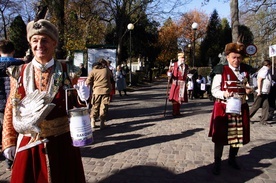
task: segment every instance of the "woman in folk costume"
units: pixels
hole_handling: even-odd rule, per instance
[[[10,96],[7,103],[4,118],[4,124],[2,146],[6,157],[14,160],[11,177],[11,183],[50,183],[85,183],[84,171],[79,148],[72,146],[72,140],[70,136],[69,125],[65,103],[65,88],[71,88],[74,83],[72,80],[77,78],[70,78],[68,75],[78,77],[81,72],[73,73],[67,73],[67,66],[53,59],[54,52],[58,42],[58,30],[53,24],[43,18],[35,22],[33,21],[27,24],[27,38],[32,50],[34,57],[32,61],[19,67],[8,68],[11,80],[11,89]],[[77,92],[69,94],[69,107],[80,106],[82,101],[88,99],[89,95],[89,88],[82,84]]]
[[[171,65],[169,70],[167,74],[168,74],[168,76],[172,81],[169,95],[169,99],[172,103],[173,108],[173,112],[172,115],[175,116],[180,116],[180,105],[184,102],[188,102],[188,98],[187,91],[186,82],[188,71],[188,66],[189,65],[185,64],[184,53],[179,53],[178,56],[178,61],[174,63]]]
[[[214,68],[215,76],[214,75],[211,91],[213,96],[216,98],[213,109],[210,125],[209,137],[212,137],[212,140],[215,144],[214,151],[214,158],[215,162],[213,170],[213,174],[217,175],[220,174],[221,166],[221,159],[224,145],[230,145],[228,164],[235,169],[240,169],[240,168],[236,161],[236,156],[240,147],[246,144],[250,141],[249,107],[246,101],[246,95],[252,92],[252,88],[248,86],[250,66],[241,63],[244,52],[244,45],[240,43],[230,43],[225,46],[225,52],[228,63],[227,65],[219,65]]]

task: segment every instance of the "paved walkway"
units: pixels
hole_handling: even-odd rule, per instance
[[[108,122],[109,127],[101,131],[97,129],[94,132],[94,144],[81,149],[86,177],[88,183],[202,183],[206,182],[225,183],[242,183],[246,182],[251,183],[276,183],[276,123],[272,122],[272,127],[262,126],[258,123],[251,125],[251,142],[240,149],[238,156],[238,161],[243,169],[239,171],[231,169],[227,164],[227,159],[229,147],[225,146],[223,155],[222,170],[221,175],[217,176],[212,175],[211,171],[213,160],[213,144],[208,136],[209,125],[209,121],[212,109],[212,102],[207,99],[198,99],[190,101],[188,104],[183,104],[181,111],[184,117],[178,118],[171,118],[171,105],[168,101],[168,109],[166,118],[163,114],[165,100],[166,82],[159,81],[148,87],[137,88],[127,96],[120,97],[116,96],[110,106],[109,113],[110,118]],[[0,182],[8,182],[10,176],[10,172],[5,171],[3,157],[0,166]],[[252,120],[257,120],[259,113],[257,113]]]

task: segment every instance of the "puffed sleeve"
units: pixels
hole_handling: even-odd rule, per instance
[[[224,91],[221,90],[222,75],[220,74],[216,74],[213,79],[211,91],[213,96],[216,98],[220,99],[224,99]]]
[[[9,97],[8,97],[5,109],[3,124],[2,139],[2,150],[3,150],[9,147],[17,145],[16,144],[17,139],[17,135],[18,135],[13,126],[12,121],[12,103],[11,99],[14,94],[15,94],[17,81],[14,78],[10,77],[11,81],[10,82],[11,88]]]

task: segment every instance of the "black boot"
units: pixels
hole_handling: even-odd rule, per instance
[[[223,145],[215,143],[214,148],[214,157],[215,161],[214,166],[212,170],[212,173],[215,175],[219,175],[221,171],[221,160],[223,149]]]
[[[127,96],[128,96],[128,93],[127,95],[126,90],[124,90],[124,95]]]
[[[230,158],[228,161],[228,165],[237,170],[240,170],[241,169],[239,165],[237,164],[236,159],[237,158]]]
[[[213,170],[212,168],[212,173],[215,175],[220,175],[221,169],[221,159],[216,159],[214,165]]]
[[[121,91],[119,91],[119,95],[122,96]]]
[[[237,170],[240,170],[241,169],[239,165],[237,164],[236,160],[236,156],[238,152],[239,148],[231,147],[230,146],[229,155],[228,165]]]

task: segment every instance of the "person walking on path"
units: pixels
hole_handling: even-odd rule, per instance
[[[0,134],[0,143],[2,140],[2,128],[3,124],[4,112],[6,104],[6,102],[10,92],[10,79],[6,72],[7,68],[10,66],[15,65],[19,65],[24,64],[24,62],[20,60],[13,58],[14,52],[15,54],[15,49],[14,45],[11,41],[7,40],[1,40],[0,43],[0,56],[1,54],[0,61]],[[7,170],[10,170],[14,159],[10,159],[6,158],[5,160],[7,165]]]
[[[261,69],[258,71],[257,78],[257,89],[255,93],[254,94],[254,102],[250,109],[250,118],[252,118],[258,110],[260,108],[262,108],[262,113],[261,117],[260,122],[262,125],[268,125],[267,121],[269,117],[269,105],[268,96],[270,92],[271,84],[272,86],[272,81],[270,71],[272,64],[273,63],[269,60],[265,60],[262,65],[263,65]]]
[[[198,75],[198,79],[197,80],[196,79],[199,90],[199,98],[201,99],[205,98],[203,97],[206,90],[206,81],[205,77],[201,76],[203,75]]]
[[[92,70],[89,74],[85,82],[85,84],[91,86],[92,90],[93,90],[91,104],[92,104],[92,108],[91,113],[90,115],[92,128],[96,128],[95,122],[98,117],[100,118],[100,129],[104,129],[106,127],[105,122],[107,117],[108,107],[108,106],[110,102],[110,92],[112,87],[111,84],[112,74],[107,65],[107,61],[103,59],[102,59],[96,63]]]
[[[116,75],[115,73],[116,77],[116,86],[120,96],[122,96],[122,91],[124,91],[124,95],[127,96],[126,87],[126,83],[125,76],[126,78],[126,73],[119,64],[117,67]]]
[[[245,144],[249,143],[250,139],[249,107],[246,101],[246,95],[252,92],[248,82],[249,80],[248,65],[241,63],[244,52],[244,45],[240,43],[230,43],[225,46],[225,52],[228,63],[227,65],[219,65],[214,69],[215,75],[212,84],[212,88],[211,90],[212,94],[216,99],[214,105],[210,123],[209,135],[214,143],[214,161],[213,174],[219,175],[221,170],[221,159],[224,145],[230,145],[228,164],[235,169],[239,170],[240,166],[236,163],[236,158],[239,148]],[[230,98],[235,98],[237,102],[240,106],[234,105],[235,109],[241,112],[237,113],[229,113],[226,109],[230,104]]]
[[[81,77],[87,77],[88,73],[87,69],[85,68],[83,63],[80,63],[80,66],[79,66],[81,70]]]
[[[188,71],[188,65],[186,64],[185,63],[184,53],[178,53],[178,61],[173,63],[173,65],[170,65],[170,67],[167,73],[169,80],[171,79],[172,81],[170,90],[169,95],[169,101],[173,102],[172,103],[173,110],[172,115],[175,117],[180,116],[180,107],[182,103],[187,102],[188,102],[188,97],[186,83]]]
[[[36,21],[32,21],[27,24],[27,39],[34,55],[33,60],[29,63],[16,67],[9,67],[8,70],[11,77],[11,86],[10,95],[7,101],[4,118],[2,146],[6,158],[14,158],[11,175],[11,183],[36,183],[40,182],[49,183],[72,182],[85,183],[85,176],[79,147],[74,147],[72,144],[65,101],[65,89],[71,87],[75,83],[70,82],[74,79],[68,76],[74,76],[79,77],[80,71],[76,73],[67,73],[66,65],[54,59],[53,56],[58,43],[58,30],[52,23],[44,19],[40,19]],[[82,106],[82,101],[87,100],[90,92],[88,87],[81,86],[77,92],[72,92],[69,99],[70,103],[69,108]]]
[[[188,98],[192,100],[193,100],[193,96],[194,84],[192,80],[192,78],[188,77],[187,87],[188,91]]]

